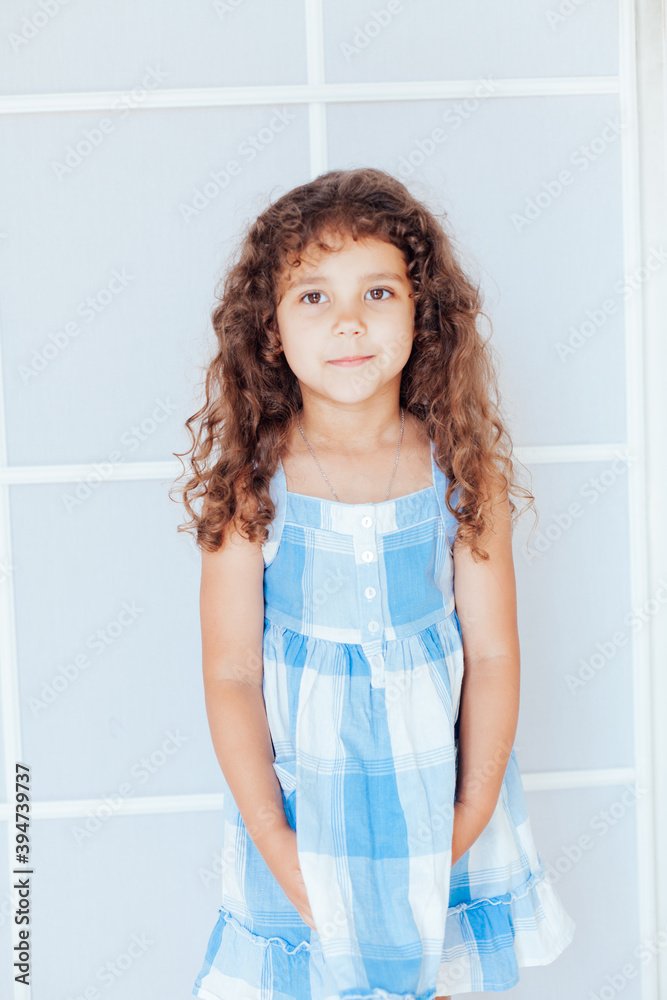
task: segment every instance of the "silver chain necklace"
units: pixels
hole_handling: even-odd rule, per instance
[[[325,480],[329,486],[336,500],[340,502],[338,497],[321,467],[309,443],[301,426],[298,413],[297,414],[297,422],[301,433],[308,448]],[[388,499],[399,458],[402,440],[404,423],[404,410],[401,406],[401,427],[398,448],[390,482],[385,498]]]

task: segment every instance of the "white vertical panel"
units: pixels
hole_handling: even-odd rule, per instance
[[[654,852],[655,872],[645,863],[644,876],[652,881],[653,892],[642,892],[642,924],[652,926],[652,894],[656,894],[655,924],[663,936],[654,961],[657,996],[667,996],[667,949],[663,946],[667,922],[667,806],[667,613],[664,607],[650,619],[646,671],[637,696],[642,696],[640,722],[648,730],[641,749],[646,781],[653,769],[650,799],[653,806],[652,829],[650,806],[640,813],[640,850]],[[667,12],[664,0],[638,0],[635,50],[637,61],[639,162],[635,165],[640,190],[641,256],[644,260],[654,247],[667,253]],[[661,595],[663,603],[667,581],[667,471],[664,446],[667,439],[667,395],[664,388],[667,369],[667,268],[663,267],[652,273],[642,286],[644,360],[642,390],[645,419],[646,463],[647,475],[645,505],[646,529],[651,542],[648,551],[648,593]]]
[[[642,295],[633,295],[626,298],[625,309],[626,338],[628,441],[630,452],[638,458],[628,469],[630,560],[632,607],[645,606],[650,595],[648,583],[648,551],[646,435],[644,419],[644,339]],[[620,84],[621,117],[628,125],[622,136],[624,233],[624,271],[626,275],[637,274],[646,256],[641,233],[638,150],[638,108],[637,104],[635,7],[634,0],[620,0]],[[651,704],[651,664],[648,629],[639,629],[633,636],[635,761],[637,789],[653,788]],[[657,928],[653,796],[649,794],[637,795],[637,824],[639,923],[637,939],[643,942],[655,940]],[[656,962],[648,962],[641,966],[642,1000],[658,1000],[658,967]]]
[[[324,74],[323,13],[322,5],[324,0],[304,0],[305,4],[308,80],[309,87],[320,87],[325,83]],[[328,159],[327,152],[326,102],[310,100],[309,105],[310,162],[310,171],[313,178],[326,171]]]

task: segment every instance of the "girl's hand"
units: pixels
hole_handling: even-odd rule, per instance
[[[460,800],[456,800],[454,804],[454,815],[452,841],[452,859],[451,863],[453,867],[475,842],[488,824],[490,818],[467,806]]]
[[[296,833],[291,827],[287,827],[274,837],[271,854],[265,858],[270,869],[289,900],[296,909],[303,920],[312,930],[316,930],[298,858]]]
[[[293,866],[289,865],[286,872],[286,882],[282,886],[288,898],[296,908],[304,922],[313,930],[317,930],[312,913],[299,863],[295,859]],[[294,853],[296,858],[296,834],[294,834]]]

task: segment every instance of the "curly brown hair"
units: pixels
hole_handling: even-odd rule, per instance
[[[446,213],[436,214],[415,198],[397,178],[379,168],[333,169],[283,194],[245,230],[211,316],[218,349],[205,370],[205,401],[184,423],[191,437],[191,448],[175,456],[191,454],[191,475],[178,495],[191,519],[177,528],[195,533],[197,546],[212,552],[221,546],[226,528],[231,522],[251,541],[267,541],[267,528],[276,513],[269,487],[293,420],[302,407],[301,389],[283,354],[276,351],[278,290],[281,275],[313,247],[330,250],[322,235],[332,233],[360,239],[374,237],[392,243],[403,253],[415,298],[415,335],[412,352],[401,374],[400,404],[423,422],[434,445],[436,463],[449,478],[445,502],[458,521],[457,538],[479,558],[489,557],[478,541],[490,522],[491,504],[506,495],[513,519],[517,509],[509,494],[519,492],[534,506],[532,493],[514,481],[512,444],[500,414],[495,363],[489,344],[479,333],[476,319],[483,314],[480,290],[463,271],[455,252],[455,239],[446,231]],[[457,508],[451,504],[455,489],[459,495]],[[203,499],[198,513],[192,502]]]

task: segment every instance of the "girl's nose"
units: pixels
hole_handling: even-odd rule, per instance
[[[334,321],[334,332],[339,333],[359,333],[365,331],[365,327],[360,315],[353,310],[346,310],[339,313]]]

